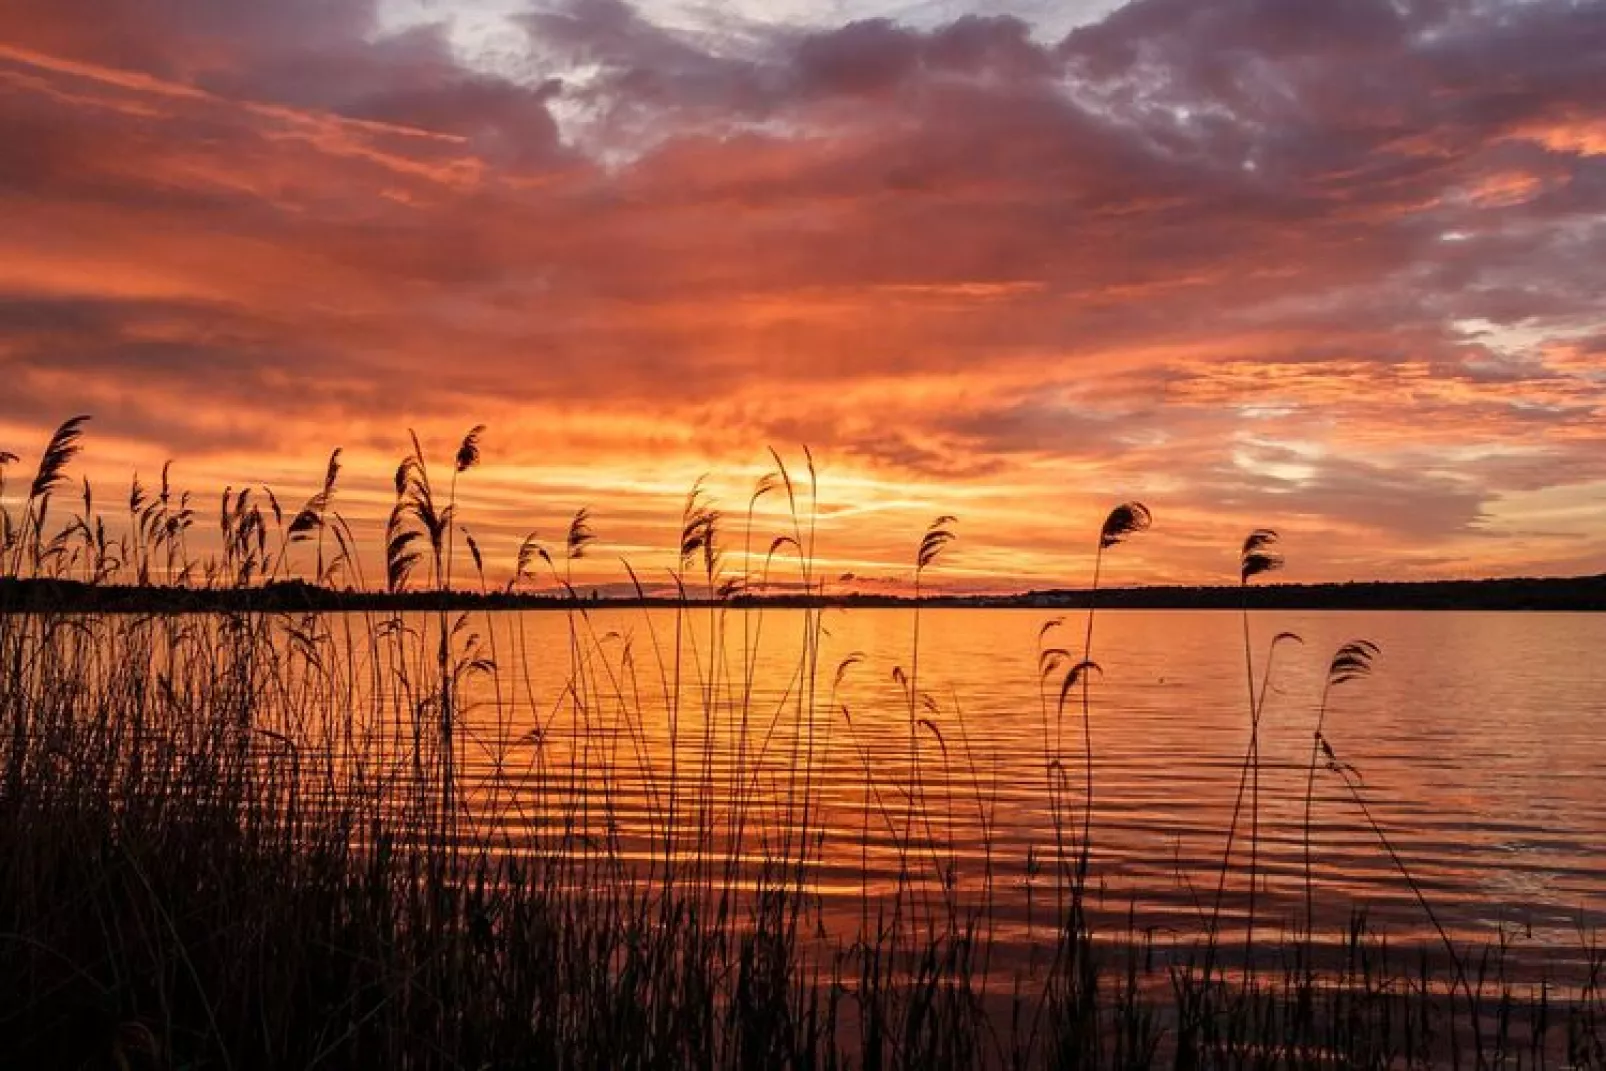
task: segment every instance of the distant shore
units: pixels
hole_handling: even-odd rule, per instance
[[[155,586],[89,585],[78,581],[0,578],[0,612],[38,611],[124,613],[224,612],[228,611],[317,612],[456,609],[561,610],[582,604],[590,608],[631,608],[706,605],[708,600],[692,595],[683,600],[668,595],[618,596],[582,591],[577,598],[559,594],[455,591],[369,592],[321,588],[297,580],[247,588],[198,589]],[[1245,589],[1235,586],[1152,586],[1101,589],[1096,603],[1102,609],[1239,609],[1428,611],[1432,610],[1606,612],[1606,574],[1579,577],[1256,585]],[[1073,609],[1086,607],[1094,598],[1087,590],[1056,589],[1001,595],[929,595],[920,600],[924,607],[992,609]],[[890,594],[848,594],[813,597],[796,594],[742,595],[727,600],[734,607],[795,608],[799,607],[892,608],[912,606],[914,599]]]

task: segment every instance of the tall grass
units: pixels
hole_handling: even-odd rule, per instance
[[[339,510],[339,450],[300,510],[287,514],[268,488],[229,489],[219,502],[215,550],[195,552],[198,512],[164,472],[156,494],[133,482],[123,523],[108,525],[86,484],[79,514],[53,524],[86,423],[75,417],[52,438],[14,508],[0,514],[0,600],[28,598],[27,611],[0,603],[0,1067],[1034,1067],[1601,1064],[1606,958],[1587,938],[1586,973],[1559,999],[1516,983],[1501,945],[1474,961],[1439,929],[1449,958],[1392,948],[1358,916],[1316,964],[1312,816],[1317,777],[1333,777],[1438,928],[1432,905],[1327,736],[1327,694],[1318,712],[1305,799],[1305,931],[1245,951],[1246,972],[1231,972],[1218,925],[1238,825],[1236,808],[1214,903],[1194,934],[1157,935],[1099,897],[1091,852],[1094,830],[1094,607],[1077,648],[1040,644],[1046,828],[1025,869],[1053,885],[1041,954],[1005,963],[996,932],[1003,909],[996,830],[999,788],[955,698],[934,694],[922,655],[919,596],[954,538],[954,518],[939,518],[915,546],[911,650],[895,677],[906,722],[902,743],[880,740],[840,697],[863,656],[822,666],[823,610],[786,611],[799,653],[778,699],[755,684],[777,576],[819,596],[814,459],[802,484],[778,454],[741,512],[737,534],[699,488],[688,498],[676,548],[676,610],[612,631],[574,588],[573,567],[599,544],[585,510],[551,549],[532,536],[521,545],[506,590],[544,583],[564,594],[567,649],[531,649],[515,618],[488,611],[289,613],[250,608],[208,614],[72,613],[17,580],[256,589],[276,579],[368,588],[359,538]],[[418,439],[398,466],[380,553],[385,590],[489,588],[481,545],[459,517],[459,484],[480,461],[483,427],[460,440],[442,502]],[[1256,671],[1244,616],[1251,718],[1238,795],[1250,807],[1249,926],[1254,927],[1259,813],[1259,728],[1273,666]],[[829,818],[822,762],[838,746],[862,769],[857,831]],[[1131,502],[1109,513],[1093,557],[1096,592],[1108,550],[1150,527],[1149,510]],[[829,872],[858,856],[858,909],[831,912],[820,891]],[[1377,649],[1358,642],[1329,664],[1328,689],[1364,675]],[[1081,715],[1081,808],[1064,742],[1067,707]],[[872,887],[872,851],[897,858],[891,897]],[[785,499],[779,532],[760,531],[757,502]],[[538,689],[530,668],[546,661],[565,682],[557,697]],[[1243,552],[1241,583],[1264,571],[1265,538]],[[980,879],[960,880],[965,849],[980,849]],[[0,452],[0,506],[8,473],[21,458]]]

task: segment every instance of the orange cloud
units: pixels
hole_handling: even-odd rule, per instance
[[[714,44],[655,25],[649,9],[593,0],[522,17],[505,47],[532,58],[516,80],[456,51],[438,27],[383,34],[367,1],[23,0],[0,16],[0,190],[0,446],[22,453],[65,414],[94,411],[97,479],[180,457],[179,474],[209,496],[227,482],[311,483],[333,445],[348,448],[352,508],[377,525],[389,472],[414,426],[442,457],[465,427],[488,422],[487,468],[465,484],[466,514],[502,563],[529,529],[556,534],[574,508],[593,506],[612,551],[663,567],[685,488],[705,471],[724,506],[739,513],[772,445],[810,444],[822,460],[822,550],[833,569],[895,583],[930,516],[957,511],[964,533],[946,582],[1003,589],[1078,581],[1087,540],[1111,502],[1140,496],[1157,511],[1157,532],[1122,560],[1135,579],[1202,580],[1227,574],[1237,532],[1264,523],[1284,529],[1299,578],[1606,567],[1601,420],[1606,307],[1590,272],[1606,242],[1597,108],[1602,30],[1565,4],[1527,3],[1503,13],[1319,4],[1272,14],[1227,1],[1139,0],[1053,44],[1019,21],[973,15],[926,29],[873,20],[811,30],[756,28]],[[618,569],[602,556],[588,582]]]

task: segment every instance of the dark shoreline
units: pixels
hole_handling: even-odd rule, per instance
[[[706,599],[662,596],[614,597],[582,593],[578,600],[565,595],[419,591],[402,593],[337,591],[291,580],[243,590],[91,585],[75,581],[0,579],[0,612],[158,613],[479,610],[564,610],[579,605],[602,610],[708,604]],[[1106,609],[1240,609],[1320,610],[1606,612],[1606,574],[1566,578],[1524,578],[1412,582],[1362,582],[1199,587],[1173,586],[1110,588],[1097,592],[1097,606]],[[923,598],[920,605],[930,608],[1015,609],[1075,609],[1087,607],[1093,598],[1086,590],[1048,590],[1005,595],[940,595]],[[727,602],[734,607],[798,608],[803,607],[896,608],[913,606],[914,599],[890,595],[850,595],[817,597],[783,594],[763,597],[737,596]]]

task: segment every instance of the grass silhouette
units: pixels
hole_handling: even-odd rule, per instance
[[[790,568],[807,592],[825,593],[816,562],[814,459],[801,484],[778,454],[740,513],[725,515],[695,488],[681,517],[673,612],[644,615],[647,642],[604,629],[574,587],[572,567],[598,545],[587,510],[576,514],[555,554],[532,536],[521,544],[508,590],[546,580],[565,595],[567,651],[531,650],[513,622],[491,611],[369,609],[336,615],[241,609],[209,614],[81,614],[39,606],[0,614],[0,1067],[348,1067],[1068,1067],[1599,1066],[1606,1057],[1606,955],[1584,936],[1586,972],[1560,998],[1508,976],[1506,950],[1457,948],[1328,736],[1329,692],[1372,671],[1378,648],[1358,640],[1334,654],[1317,718],[1304,804],[1305,926],[1237,956],[1221,942],[1220,915],[1239,818],[1235,808],[1214,903],[1196,933],[1162,936],[1094,912],[1093,607],[1077,650],[1040,633],[1044,790],[1051,827],[1025,867],[1052,885],[1052,914],[1040,928],[1028,882],[1028,926],[1043,955],[999,981],[996,786],[975,753],[962,707],[925,689],[918,626],[925,578],[955,539],[955,518],[938,517],[915,546],[912,645],[896,679],[907,721],[901,764],[857,725],[840,692],[863,658],[822,666],[823,613],[740,604]],[[248,590],[310,569],[309,583],[367,588],[358,538],[338,510],[339,450],[304,507],[288,515],[263,487],[223,493],[215,552],[195,554],[189,535],[200,514],[164,475],[155,495],[134,481],[121,533],[106,524],[86,483],[78,515],[50,523],[86,426],[79,416],[52,437],[15,515],[0,514],[4,576]],[[1323,955],[1315,939],[1312,812],[1317,777],[1335,777],[1440,934],[1443,950],[1390,948],[1359,915]],[[488,592],[481,547],[458,516],[457,483],[481,461],[482,427],[458,447],[442,504],[417,437],[398,467],[382,545],[384,590],[449,590],[466,571]],[[863,770],[856,919],[828,918],[816,884],[854,830],[826,829],[822,760],[839,740]],[[1250,801],[1249,928],[1254,927],[1260,804],[1259,735],[1272,658],[1256,673],[1245,618],[1251,720],[1238,791]],[[767,707],[755,687],[762,636],[795,626],[797,659],[782,701]],[[1097,538],[1094,591],[1108,550],[1151,527],[1148,508],[1131,502],[1112,510]],[[1242,584],[1280,563],[1264,529],[1244,543]],[[566,665],[563,694],[542,702],[528,670],[540,658]],[[787,522],[778,536],[755,530],[755,503],[785,495]],[[872,843],[897,857],[891,899],[871,888]],[[1067,705],[1080,702],[1082,778],[1063,748]],[[980,884],[958,881],[961,847],[980,852]],[[644,809],[648,843],[626,827],[632,798]],[[19,457],[0,453],[0,502]],[[659,761],[650,721],[661,711],[666,736]]]

